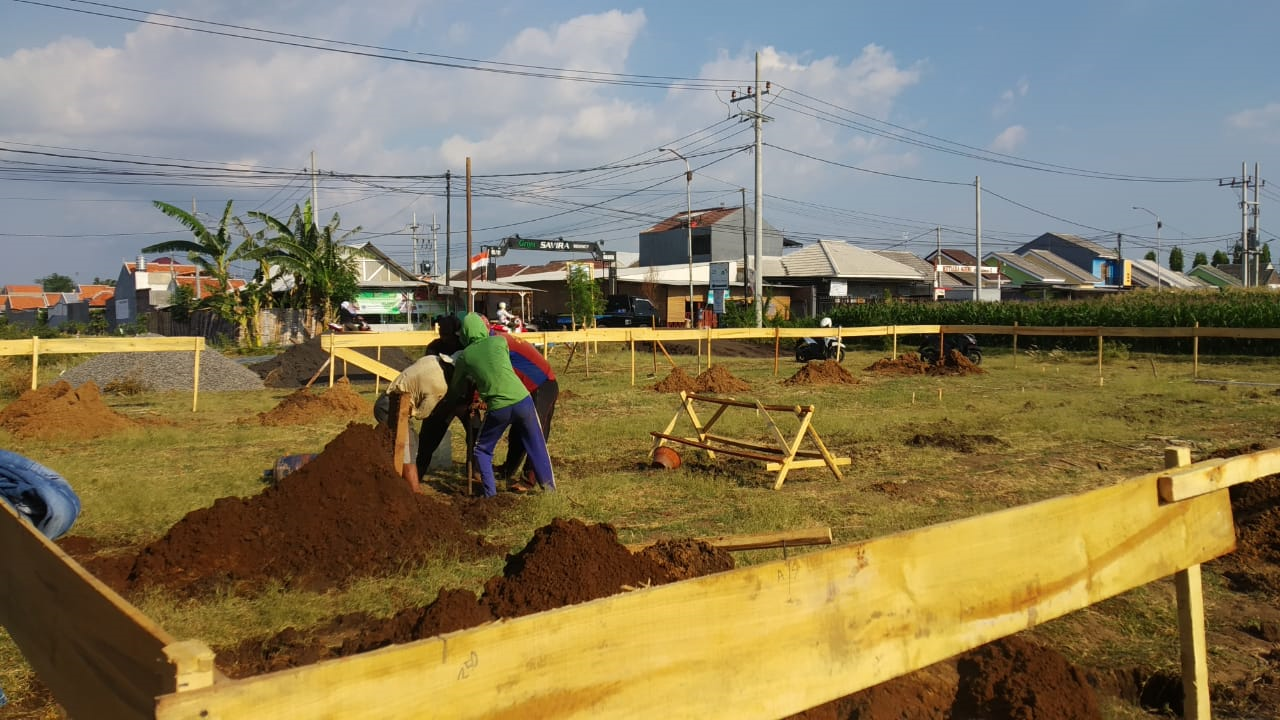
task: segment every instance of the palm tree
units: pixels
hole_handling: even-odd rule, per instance
[[[354,297],[357,285],[356,270],[354,260],[356,251],[343,243],[361,229],[357,227],[336,238],[341,219],[336,212],[329,223],[320,228],[315,221],[310,201],[301,206],[296,206],[286,222],[260,212],[251,212],[250,216],[264,222],[273,234],[266,241],[273,250],[269,260],[293,275],[295,299],[300,300],[308,307],[319,310],[321,322],[327,322],[333,315],[334,301]]]
[[[234,230],[245,231],[242,223],[232,215],[233,201],[228,200],[216,231],[211,230],[195,214],[161,201],[154,201],[155,207],[168,216],[177,220],[192,233],[194,240],[175,240],[163,242],[142,248],[142,252],[187,252],[189,260],[208,276],[216,286],[207,299],[197,298],[199,305],[210,308],[222,318],[237,323],[243,331],[245,325],[244,310],[238,294],[231,288],[231,263],[239,259],[238,248],[233,248]]]

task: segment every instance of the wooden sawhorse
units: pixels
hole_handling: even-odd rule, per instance
[[[766,471],[777,471],[774,488],[780,490],[790,469],[826,466],[839,481],[844,478],[838,466],[851,464],[850,457],[836,457],[831,454],[812,425],[814,406],[764,405],[758,401],[748,402],[695,394],[681,391],[681,406],[662,432],[650,432],[654,440],[649,456],[659,447],[670,442],[702,449],[711,460],[718,453],[764,462]],[[777,442],[772,444],[735,439],[711,433],[712,428],[730,407],[740,407],[755,410],[764,418]],[[793,438],[788,439],[769,412],[793,413],[799,420],[799,426]],[[693,425],[695,437],[682,437],[671,434],[682,415],[687,416]],[[694,408],[694,402],[713,405],[717,408],[707,422],[703,423]],[[801,451],[800,446],[807,436],[815,449]]]

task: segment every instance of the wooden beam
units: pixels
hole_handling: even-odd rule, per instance
[[[345,361],[377,376],[388,381],[394,381],[402,372],[364,354],[352,349],[341,347],[335,347],[332,352],[332,357]]]
[[[1160,475],[1158,485],[1160,499],[1166,502],[1176,502],[1270,475],[1280,473],[1280,447],[1227,459],[1214,459],[1171,469]]]
[[[819,705],[1055,618],[1230,551],[1235,546],[1231,510],[1225,493],[1205,495],[1174,504],[1158,504],[1155,473],[1094,491],[658,587],[654,587],[332,661],[158,698],[157,720],[238,719],[264,717],[341,717],[349,719],[403,717],[424,713],[451,718],[627,718],[649,716],[725,719],[776,718]]]
[[[0,547],[4,547],[5,559],[0,565],[0,621],[37,675],[71,717],[140,719],[154,717],[154,697],[178,690],[177,671],[164,652],[175,640],[116,593],[96,579],[25,521],[6,502],[0,502]]]
[[[833,542],[830,528],[815,528],[811,529],[781,531],[765,533],[743,534],[698,538],[699,541],[727,551],[742,551],[764,549],[821,545],[829,545]],[[657,541],[627,544],[628,549],[635,552],[654,545]]]

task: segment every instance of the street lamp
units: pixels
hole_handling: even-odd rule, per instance
[[[1162,226],[1162,222],[1157,214],[1147,208],[1139,206],[1133,206],[1131,209],[1144,211],[1156,219],[1156,232],[1157,292],[1162,288],[1162,267],[1160,263],[1161,247],[1160,233]]]
[[[694,311],[693,276],[692,227],[691,188],[692,172],[687,158],[677,151],[668,147],[658,148],[662,151],[671,152],[685,162],[686,168],[686,223],[687,235],[689,312],[688,319],[689,327],[693,327]]]

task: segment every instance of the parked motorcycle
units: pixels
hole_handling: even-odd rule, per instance
[[[795,358],[797,362],[820,361],[830,359],[842,362],[845,355],[845,345],[834,337],[812,338],[805,337],[797,341],[795,348]]]
[[[977,343],[975,336],[971,334],[952,333],[944,335],[943,346],[944,351],[948,356],[952,350],[958,351],[974,365],[980,365],[983,357],[982,352]],[[929,364],[937,363],[939,356],[939,342],[937,334],[933,336],[920,345],[918,351],[922,360]]]

